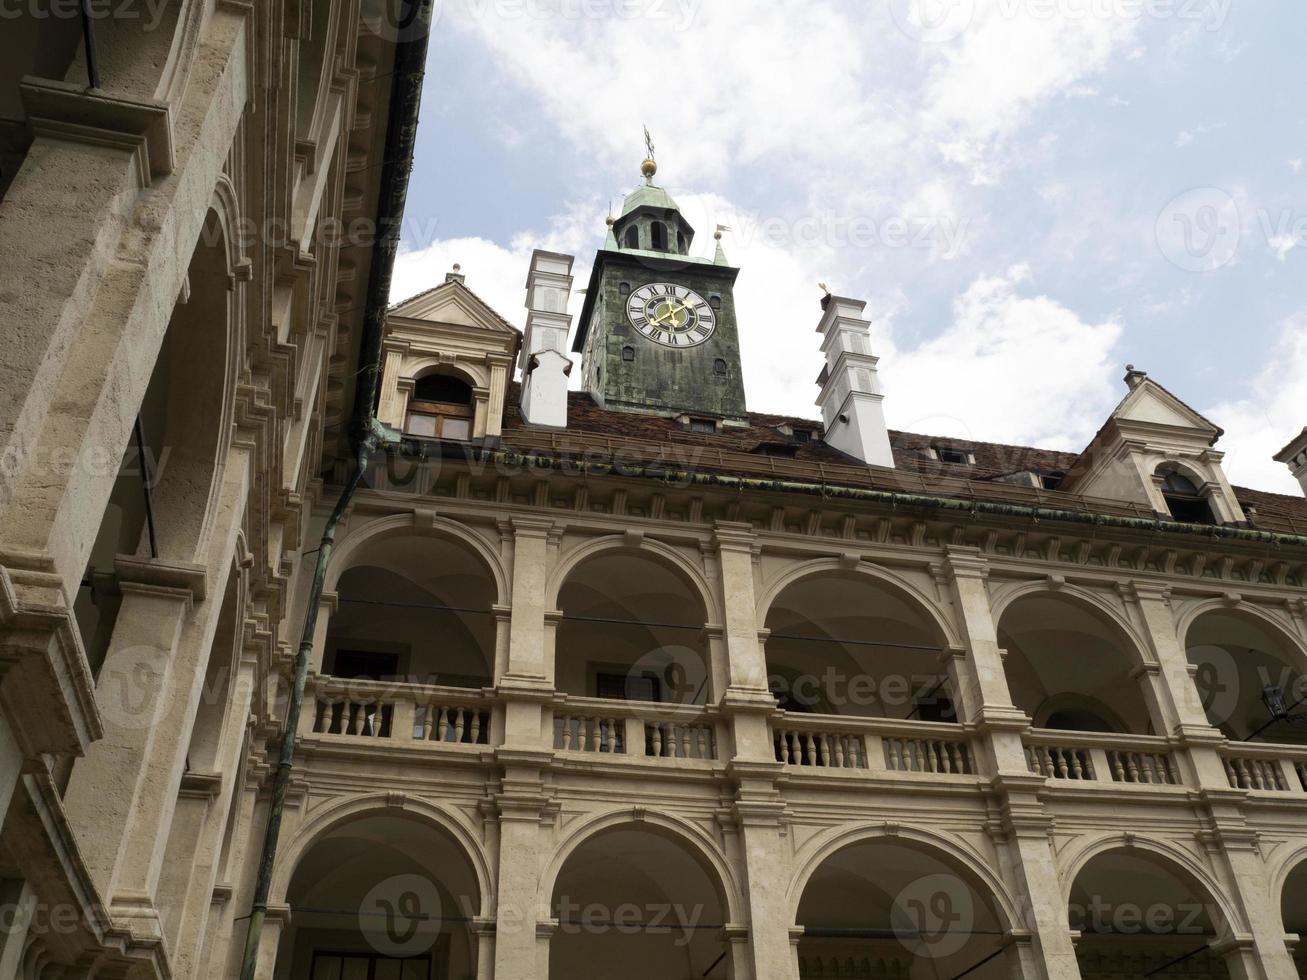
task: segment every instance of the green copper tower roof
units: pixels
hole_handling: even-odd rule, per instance
[[[625,197],[620,215],[624,217],[638,208],[646,206],[664,210],[671,210],[680,211],[678,206],[667,191],[650,183],[639,187]]]

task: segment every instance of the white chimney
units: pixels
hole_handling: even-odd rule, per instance
[[[527,423],[559,427],[566,427],[568,380],[573,363],[565,354],[572,317],[566,312],[573,281],[571,270],[574,258],[568,255],[536,249],[532,254],[526,286],[528,315],[519,363],[522,375],[520,408]]]
[[[1286,463],[1302,487],[1305,495],[1307,495],[1307,428],[1304,428],[1300,434],[1274,456],[1275,460]]]
[[[816,403],[821,409],[825,426],[824,438],[829,445],[871,465],[892,468],[894,463],[882,406],[883,396],[877,378],[877,358],[871,355],[869,322],[861,317],[866,302],[828,295],[822,301],[824,313],[817,330],[823,336],[822,349],[828,361],[817,381],[821,391]]]

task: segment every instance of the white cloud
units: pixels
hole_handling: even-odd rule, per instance
[[[1237,484],[1298,496],[1302,491],[1284,464],[1274,461],[1273,457],[1307,422],[1307,314],[1307,309],[1284,320],[1276,347],[1269,354],[1265,367],[1247,388],[1250,393],[1247,397],[1219,403],[1203,413],[1226,430],[1219,446],[1227,452],[1223,466],[1231,481]]]
[[[1029,268],[1017,265],[1003,274],[976,279],[954,303],[952,323],[938,336],[911,350],[886,349],[881,366],[886,388],[886,413],[893,427],[920,432],[1075,451],[1082,448],[1107,416],[1118,395],[1114,387],[1112,351],[1122,331],[1116,320],[1092,324],[1048,296],[1030,295]]]

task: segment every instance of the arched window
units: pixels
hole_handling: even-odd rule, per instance
[[[425,375],[415,381],[413,394],[409,404],[406,425],[406,432],[421,437],[454,440],[470,439],[472,423],[472,388],[468,383],[454,376],[436,373]]]
[[[635,349],[631,346],[624,346],[622,349],[622,360],[626,362],[633,362],[635,359]]]
[[[1158,470],[1159,474],[1162,478],[1161,492],[1173,519],[1180,522],[1204,524],[1216,524],[1210,504],[1193,481],[1186,476],[1174,470]]]
[[[714,359],[713,367],[715,375],[722,376],[726,376],[728,373],[728,369],[727,362],[721,358]]]
[[[632,225],[627,228],[624,234],[624,243],[627,248],[639,248],[638,226]]]
[[[686,250],[686,240],[684,234],[678,231],[677,236],[677,247],[679,252],[684,253]]]
[[[654,250],[665,251],[668,247],[668,234],[666,225],[663,222],[655,221],[651,223],[651,248]]]

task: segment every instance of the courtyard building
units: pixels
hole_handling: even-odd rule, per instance
[[[1307,970],[1307,499],[1236,487],[1224,476],[1219,428],[1145,371],[1127,368],[1119,403],[1083,451],[1071,453],[889,430],[864,301],[828,292],[812,304],[814,418],[751,412],[740,354],[760,327],[737,316],[735,268],[720,228],[706,248],[647,159],[579,285],[576,257],[537,249],[526,268],[523,328],[477,294],[477,269],[434,272],[430,289],[391,305],[386,298],[412,145],[429,4],[414,1],[399,22],[365,2],[176,0],[158,22],[30,20],[2,38],[4,115],[0,186],[0,287],[6,355],[0,388],[0,807],[0,979],[519,980],[799,980],[855,977],[948,980],[1295,980]],[[1277,455],[1307,486],[1307,429]]]

